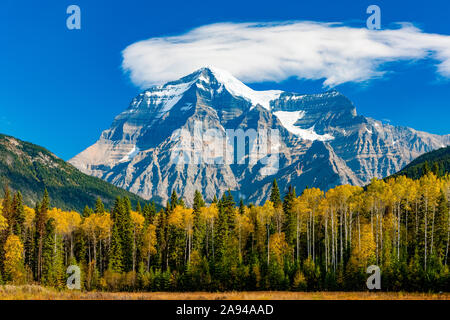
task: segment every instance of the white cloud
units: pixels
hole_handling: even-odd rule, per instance
[[[444,35],[425,33],[410,24],[400,24],[398,29],[376,30],[350,27],[340,23],[294,22],[279,23],[219,23],[199,27],[179,36],[158,37],[137,42],[127,47],[123,52],[123,69],[130,74],[131,80],[137,85],[142,87],[174,80],[204,66],[214,66],[228,71],[244,82],[281,81],[293,76],[302,79],[323,80],[325,86],[330,87],[347,82],[360,82],[383,76],[389,70],[386,62],[399,61],[413,61],[429,58],[435,60],[437,72],[442,76],[450,78],[450,36]]]

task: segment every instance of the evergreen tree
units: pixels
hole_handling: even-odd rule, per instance
[[[94,212],[98,214],[101,214],[105,212],[105,208],[103,203],[100,197],[97,197],[96,201],[95,206]]]
[[[240,215],[244,215],[245,211],[245,206],[242,198],[241,197],[239,204],[239,213]]]
[[[13,232],[20,238],[21,242],[24,242],[25,238],[25,214],[22,196],[21,192],[17,192],[15,196],[13,211],[14,212],[14,216],[13,220],[14,220]]]
[[[201,194],[197,189],[194,194],[193,209],[193,217],[194,215],[193,224],[193,249],[201,251],[202,247],[203,240],[205,236],[206,230],[206,225],[201,220],[200,213],[201,215],[201,208],[205,206],[205,203]]]
[[[440,172],[439,165],[437,162],[433,162],[432,171],[438,178],[440,176]]]
[[[43,270],[43,259],[44,239],[46,235],[47,225],[47,213],[49,208],[50,202],[48,193],[46,188],[45,190],[42,201],[36,203],[35,212],[35,235],[34,237],[35,243],[34,247],[35,251],[36,262],[34,268],[35,277],[37,281],[41,281]]]
[[[11,225],[11,221],[12,217],[11,218],[12,207],[12,203],[11,194],[9,188],[10,187],[6,184],[5,183],[4,190],[4,195],[2,203],[2,212],[3,216],[7,219],[9,225]]]
[[[283,229],[286,235],[286,239],[290,244],[294,244],[296,237],[296,216],[293,211],[293,204],[296,197],[295,187],[289,186],[288,191],[284,198],[283,205],[283,211],[286,218],[285,219]]]
[[[55,269],[56,255],[55,227],[54,225],[55,221],[51,218],[46,222],[45,227],[45,235],[43,239],[42,252],[42,282],[46,285],[54,286],[57,282],[57,270]]]
[[[90,207],[86,205],[83,210],[82,216],[84,217],[88,217],[94,213],[94,212]]]
[[[281,200],[280,194],[276,179],[274,179],[272,186],[271,194],[270,197],[270,201],[273,203],[274,207],[278,207],[282,205]]]
[[[429,165],[428,161],[425,161],[422,169],[422,176],[425,176],[426,175],[431,171]]]
[[[131,218],[131,205],[130,200],[126,197],[118,199],[118,203],[113,210],[115,219],[114,223],[117,227],[121,241],[121,244],[123,260],[122,263],[124,271],[128,272],[133,269],[133,230]]]
[[[141,214],[142,214],[142,210],[141,205],[139,201],[137,201],[135,211]]]
[[[170,199],[169,211],[170,210],[171,210],[176,207],[179,203],[178,197],[176,192],[174,188],[174,190],[172,192]]]
[[[122,252],[121,241],[117,225],[114,225],[111,237],[111,244],[109,252],[109,261],[108,268],[110,271],[119,273],[123,271],[123,266],[122,262],[123,260]]]

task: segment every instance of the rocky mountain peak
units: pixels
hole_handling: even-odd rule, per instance
[[[201,191],[207,201],[215,195],[219,196],[228,189],[241,191],[241,196],[258,204],[266,199],[273,179],[277,179],[282,190],[291,184],[301,190],[304,186],[328,188],[345,183],[364,185],[374,177],[382,178],[399,170],[420,154],[450,144],[450,135],[439,136],[404,127],[396,127],[356,114],[356,108],[347,97],[335,90],[317,94],[303,94],[276,90],[258,91],[252,89],[227,72],[213,67],[205,67],[177,80],[150,88],[133,99],[128,109],[116,117],[110,128],[104,131],[97,142],[69,161],[85,173],[99,177],[146,198],[157,198],[164,202],[173,190],[182,195],[189,204],[196,189]],[[223,133],[229,130],[278,130],[280,134],[278,157],[278,168],[269,176],[261,175],[262,163],[252,164],[246,162],[235,164],[187,163],[183,166],[172,162],[172,154],[180,148],[180,142],[173,138],[178,129],[193,130],[199,122],[204,129],[216,129]],[[210,142],[203,140],[201,148],[210,146]]]

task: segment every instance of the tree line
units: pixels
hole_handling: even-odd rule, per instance
[[[200,192],[195,191],[192,209],[173,191],[165,208],[157,212],[154,203],[146,203],[142,208],[139,202],[133,209],[128,198],[119,196],[111,209],[107,210],[99,197],[93,208],[86,207],[81,214],[52,207],[48,193],[32,208],[24,205],[20,192],[13,194],[6,185],[1,205],[0,226],[0,283],[34,283],[61,288],[65,288],[67,276],[66,269],[70,264],[80,266],[83,290],[141,290],[150,291],[175,290],[366,290],[367,267],[374,264],[381,268],[382,290],[433,291],[450,291],[450,275],[448,261],[450,230],[449,204],[450,194],[450,179],[448,175],[440,177],[430,172],[416,180],[401,176],[385,180],[374,179],[366,188],[343,185],[324,192],[316,188],[305,188],[298,197],[295,189],[290,187],[282,198],[276,182],[273,182],[270,199],[262,205],[244,205],[243,199],[236,203],[230,191],[206,204]]]

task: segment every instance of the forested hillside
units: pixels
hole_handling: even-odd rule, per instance
[[[33,204],[41,198],[46,187],[51,196],[53,205],[61,208],[82,211],[85,205],[93,205],[98,196],[108,205],[112,205],[114,200],[118,196],[128,196],[133,203],[143,200],[139,197],[127,191],[112,185],[100,179],[83,174],[77,169],[56,156],[44,148],[12,137],[0,134],[0,184],[8,184],[12,190],[21,191],[24,202],[29,205]]]
[[[86,290],[133,291],[190,290],[366,290],[366,266],[375,265],[380,266],[382,278],[381,290],[436,291],[448,292],[450,288],[450,276],[448,264],[450,176],[438,177],[431,172],[417,180],[402,176],[384,181],[375,179],[367,188],[345,185],[324,192],[315,188],[305,189],[299,197],[292,188],[282,199],[275,180],[270,198],[263,206],[237,204],[229,192],[211,204],[205,204],[200,193],[196,191],[192,208],[186,207],[184,201],[173,192],[166,208],[158,212],[152,204],[133,208],[128,197],[117,198],[113,206],[106,208],[99,198],[93,210],[86,208],[82,216],[77,213],[54,208],[47,192],[34,209],[23,206],[20,193],[13,195],[6,188],[0,215],[1,281],[8,283],[36,283],[61,288],[65,286],[67,266],[75,264],[82,268],[82,288]]]
[[[441,148],[422,155],[417,158],[396,174],[394,176],[404,175],[408,177],[413,179],[417,179],[429,172],[432,172],[439,176],[442,176],[450,172],[450,147],[444,147],[446,148]]]

